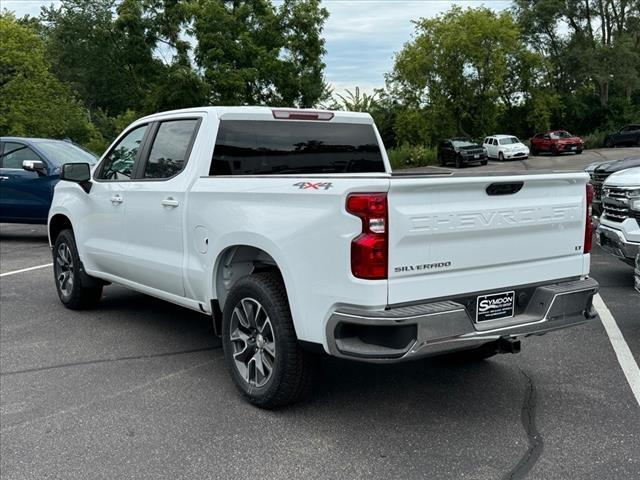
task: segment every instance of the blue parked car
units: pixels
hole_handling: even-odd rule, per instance
[[[0,222],[17,223],[46,224],[55,185],[59,181],[60,165],[71,162],[84,162],[94,165],[98,160],[94,154],[71,142],[49,139],[9,137],[0,137]]]

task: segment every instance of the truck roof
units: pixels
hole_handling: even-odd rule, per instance
[[[205,106],[160,112],[144,117],[138,120],[152,120],[157,117],[163,117],[169,115],[195,113],[202,113],[215,114],[218,118],[231,117],[238,119],[249,120],[253,118],[261,120],[274,119],[274,112],[288,112],[301,114],[330,113],[334,116],[329,120],[318,120],[321,121],[359,123],[366,123],[373,124],[373,119],[369,113],[361,112],[352,112],[332,110],[314,109],[300,109],[293,107],[242,106]]]

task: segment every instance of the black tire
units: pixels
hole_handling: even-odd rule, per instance
[[[59,298],[66,308],[76,310],[92,308],[97,305],[102,295],[103,286],[100,281],[89,276],[83,272],[82,265],[78,253],[73,231],[68,228],[59,233],[55,241],[53,249],[54,278]]]
[[[559,155],[559,152],[556,146],[552,146],[550,150],[552,156],[555,156]]]
[[[504,156],[502,152],[499,152],[498,159],[499,161],[503,162],[505,160]]]
[[[537,156],[539,154],[538,150],[532,147],[530,150],[530,155],[533,156]]]
[[[577,149],[576,154],[578,154],[578,155],[583,153],[583,150],[581,149],[579,150],[578,151]]]
[[[636,141],[636,146],[640,147],[640,137],[639,135]]]
[[[243,396],[251,403],[261,408],[272,409],[285,406],[299,401],[305,397],[311,388],[316,359],[312,355],[301,348],[294,329],[285,288],[279,274],[274,272],[264,272],[251,275],[241,279],[233,286],[225,302],[222,325],[222,340],[226,363],[232,379]],[[265,374],[270,366],[272,371]],[[253,314],[253,321],[249,320]],[[258,368],[258,362],[262,369]]]
[[[455,159],[455,167],[457,168],[461,168],[464,166],[462,158],[460,155],[457,155]]]
[[[483,160],[480,162],[482,166],[487,165],[488,161],[489,160]]]
[[[442,167],[446,166],[446,162],[441,154],[438,154],[438,162],[441,167]]]
[[[610,148],[614,147],[613,140],[610,138],[606,138],[604,142],[605,149],[606,148]]]

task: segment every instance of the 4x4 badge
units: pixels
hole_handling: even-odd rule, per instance
[[[299,189],[308,190],[306,189],[314,190],[318,190],[322,189],[327,190],[333,187],[332,182],[316,182],[318,183],[310,182],[300,182],[293,184],[294,187],[298,187]]]

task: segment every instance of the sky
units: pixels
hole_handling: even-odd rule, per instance
[[[445,0],[323,0],[323,5],[330,13],[323,34],[326,41],[325,70],[325,77],[337,93],[359,86],[363,91],[370,92],[375,88],[384,87],[384,74],[392,69],[394,56],[411,37],[414,31],[413,20],[435,16],[447,10],[455,3],[464,7],[478,7],[484,5],[497,11],[510,7],[511,1],[493,0],[451,1]],[[19,17],[27,14],[37,16],[42,5],[56,4],[60,2],[48,0],[0,0],[0,7],[14,12]]]

